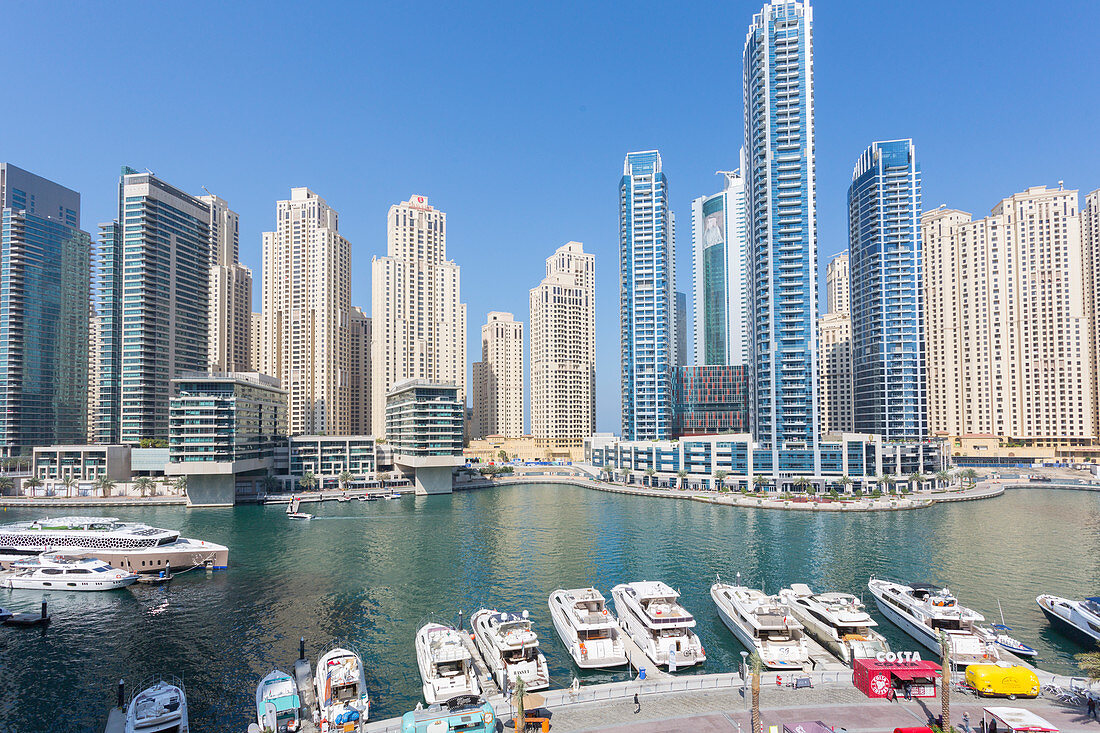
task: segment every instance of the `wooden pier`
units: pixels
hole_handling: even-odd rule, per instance
[[[630,637],[625,630],[620,629],[620,635],[629,664],[632,670],[640,670],[645,669],[646,679],[657,679],[671,676],[668,672],[661,670]]]
[[[474,667],[483,689],[483,697],[487,698],[502,694],[494,676],[471,638],[471,634],[460,628],[459,633],[467,650],[471,653]]]

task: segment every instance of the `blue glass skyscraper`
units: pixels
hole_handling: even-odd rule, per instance
[[[674,377],[674,365],[677,349],[675,339],[674,225],[669,205],[667,181],[662,171],[660,153],[655,150],[627,154],[620,184],[620,292],[622,437],[627,440],[668,439],[672,432]]]
[[[775,0],[755,15],[747,35],[743,56],[744,129],[746,198],[748,226],[747,257],[750,270],[751,413],[752,429],[763,452],[770,452],[770,464],[761,465],[762,473],[818,475],[821,467],[817,423],[816,327],[817,317],[817,260],[813,101],[812,11],[808,2]]]
[[[886,440],[921,440],[927,438],[927,405],[922,287],[921,196],[921,174],[911,139],[875,142],[857,160],[848,194],[849,215],[850,297],[856,431],[881,435]]]
[[[79,229],[80,194],[10,164],[0,164],[0,453],[15,456],[39,445],[83,443],[86,439],[89,350],[88,337],[90,302],[90,235]]]

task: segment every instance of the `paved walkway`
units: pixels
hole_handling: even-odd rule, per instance
[[[121,496],[117,497],[77,497],[71,498],[49,497],[0,497],[0,507],[34,507],[43,508],[62,507],[75,508],[103,507],[107,508],[116,507],[165,506],[171,505],[185,506],[188,499],[184,496],[160,496],[150,497]]]

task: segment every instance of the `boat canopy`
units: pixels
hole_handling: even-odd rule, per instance
[[[1021,708],[1003,707],[985,707],[984,712],[1013,732],[1054,733],[1059,733],[1059,729],[1040,716],[1029,710]]]

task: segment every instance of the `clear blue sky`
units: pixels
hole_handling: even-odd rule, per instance
[[[690,200],[718,189],[717,169],[735,169],[742,136],[741,54],[746,28],[761,2],[536,3],[5,3],[0,9],[5,94],[0,120],[0,158],[81,192],[85,230],[113,217],[119,165],[147,168],[193,194],[206,185],[240,212],[242,259],[260,281],[260,233],[273,227],[275,202],[296,186],[310,186],[340,212],[341,232],[353,242],[353,303],[370,310],[370,259],[385,252],[385,218],[389,205],[420,193],[449,214],[449,255],[461,265],[463,299],[469,304],[469,357],[480,358],[480,326],[489,310],[507,310],[528,321],[528,289],[539,282],[545,257],[566,240],[579,240],[597,256],[598,429],[618,432],[617,185],[626,151],[660,148],[679,225],[679,288],[690,292]],[[1100,5],[1094,2],[821,2],[815,3],[816,122],[820,263],[847,246],[845,194],[856,157],[872,140],[913,137],[923,166],[925,208],[947,205],[984,215],[1000,198],[1031,185],[1058,183],[1086,192],[1100,187]]]

